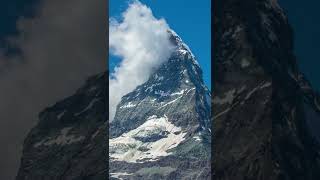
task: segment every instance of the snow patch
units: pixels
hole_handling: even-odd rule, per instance
[[[249,99],[252,95],[253,94],[257,91],[271,86],[273,84],[270,82],[265,82],[267,83],[263,83],[261,86],[261,84],[256,87],[253,89],[246,95],[245,100]]]
[[[253,94],[261,87],[257,86],[259,87],[256,87],[253,89],[246,95],[245,100],[248,100],[252,95]]]
[[[178,51],[182,54],[184,55],[188,53],[188,51],[184,49],[179,49]]]
[[[76,116],[77,116],[83,113],[92,108],[94,104],[98,101],[100,100],[97,98],[93,98],[95,99],[92,99],[90,103],[89,103],[87,107],[86,107],[81,111],[77,113],[73,114]]]
[[[135,107],[137,105],[132,103],[133,102],[129,102],[129,103],[120,107],[120,109],[129,108]]]
[[[178,92],[173,93],[169,96],[181,95],[186,91],[184,89]]]
[[[124,161],[134,163],[139,163],[144,160],[151,161],[156,161],[161,157],[170,155],[171,153],[167,151],[178,146],[185,138],[186,133],[182,132],[181,128],[176,126],[170,122],[167,116],[161,117],[154,116],[148,117],[147,121],[135,129],[123,134],[116,138],[109,139],[109,149],[110,147],[109,155],[112,161]],[[149,138],[148,137],[162,132],[166,132],[166,136],[162,138],[152,142],[144,142],[137,140],[136,136]]]
[[[271,82],[267,82],[261,86],[260,85],[260,89],[263,89],[271,86],[273,84]]]
[[[244,85],[236,92],[239,94],[243,92],[246,88],[246,85]]]
[[[175,95],[179,94],[182,96],[177,97],[177,98],[166,103],[160,106],[158,109],[162,108],[175,102],[184,96],[184,94],[187,94],[192,90],[196,89],[194,88],[189,89],[188,91],[184,90],[180,91],[181,92],[175,93],[171,94],[171,96],[174,94]],[[184,93],[185,91],[187,92],[185,93]]]
[[[110,173],[110,176],[117,179],[121,180],[125,180],[119,176],[129,176],[133,174],[131,173],[122,172],[118,172],[116,173]]]
[[[61,119],[61,118],[66,112],[66,110],[64,110],[56,116],[58,117],[56,118],[60,119]]]
[[[214,116],[213,119],[216,119],[222,116],[227,113],[234,107],[239,104],[239,102],[235,102],[235,103],[231,105],[231,106],[227,108],[223,111]]]
[[[197,88],[193,88],[189,89],[186,93],[187,95],[191,90],[195,90]]]
[[[94,139],[100,132],[100,127],[91,137],[91,139]]]
[[[202,140],[200,136],[198,135],[197,135],[192,138],[196,140],[194,141],[201,141]]]
[[[80,136],[76,137],[75,135],[68,135],[68,132],[73,128],[71,127],[66,127],[68,128],[63,128],[60,132],[59,136],[58,136],[55,138],[46,138],[39,142],[34,145],[36,148],[43,145],[44,146],[50,146],[55,144],[58,145],[65,145],[74,143],[82,141],[82,140],[86,138],[84,136]]]
[[[162,81],[164,78],[165,77],[161,76],[157,78],[158,81]]]
[[[179,97],[167,103],[166,103],[160,107],[158,109],[162,108],[175,102],[179,99],[183,97],[184,96],[179,96]]]

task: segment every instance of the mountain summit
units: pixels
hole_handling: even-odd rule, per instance
[[[170,179],[193,178],[210,179],[211,137],[211,99],[210,92],[203,83],[202,76],[202,72],[194,56],[188,47],[174,31],[170,30],[170,41],[175,45],[175,49],[168,61],[155,70],[148,80],[133,91],[122,97],[121,101],[118,105],[114,120],[110,123],[109,136],[109,156],[110,178],[151,179],[160,179],[165,178]]]

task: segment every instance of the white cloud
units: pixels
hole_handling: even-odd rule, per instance
[[[134,1],[122,15],[122,21],[120,22],[112,18],[109,21],[109,42],[110,52],[114,55],[121,57],[122,61],[120,63],[114,70],[114,71],[109,78],[109,120],[112,121],[116,112],[116,107],[123,96],[132,91],[139,85],[145,82],[149,77],[152,71],[168,59],[173,49],[173,46],[170,42],[168,32],[169,27],[164,19],[156,19],[153,15],[151,9],[144,5],[138,1]]]

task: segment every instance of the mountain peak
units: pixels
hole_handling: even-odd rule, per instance
[[[184,43],[180,36],[173,30],[171,29],[168,30],[170,40],[176,48],[173,54],[187,55],[191,56],[191,57],[196,65],[199,66],[199,65],[194,55],[188,45]]]
[[[152,73],[149,79],[134,90],[123,97],[117,108],[115,117],[110,124],[109,132],[110,138],[109,148],[111,149],[109,154],[110,160],[110,167],[117,167],[121,166],[122,168],[110,169],[111,174],[124,172],[135,174],[134,164],[139,163],[141,167],[150,168],[149,166],[155,166],[160,162],[165,163],[169,168],[175,169],[185,162],[189,157],[198,159],[198,161],[203,163],[209,161],[210,157],[209,151],[211,142],[211,126],[210,117],[211,113],[210,104],[210,93],[204,84],[202,77],[202,71],[190,49],[174,31],[169,30],[170,39],[176,47],[168,60]],[[184,177],[186,172],[194,171],[195,167],[191,169],[186,169],[180,172],[176,171],[179,177]],[[201,161],[194,152],[196,148],[200,148],[199,153],[206,151]],[[190,146],[186,152],[181,152],[184,146]],[[210,170],[209,166],[204,170],[207,174]],[[175,164],[171,163],[174,158]],[[181,160],[181,156],[186,158]],[[199,169],[199,173],[203,171]]]

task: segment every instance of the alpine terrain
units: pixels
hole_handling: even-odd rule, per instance
[[[213,110],[213,125],[214,129],[213,148],[213,158],[214,180],[313,180],[320,179],[320,132],[320,96],[311,86],[299,69],[293,51],[293,33],[286,16],[276,0],[215,0],[214,5],[214,46],[213,71],[214,75]]]
[[[174,31],[168,30],[170,40],[176,48],[168,60],[157,69],[144,84],[140,85],[133,91],[122,97],[121,101],[117,106],[116,114],[114,118],[110,123],[109,134],[109,179],[116,179],[211,179],[211,97],[210,92],[204,84],[202,78],[202,72],[194,56],[188,47]]]
[[[16,180],[55,180],[59,179],[68,180],[98,180],[107,179],[108,175],[107,164],[106,158],[104,158],[108,148],[106,143],[107,139],[106,123],[107,118],[106,95],[107,73],[102,73],[88,79],[84,86],[77,91],[73,96],[69,97],[42,111],[39,116],[39,122],[30,132],[24,142],[23,151],[20,168]]]

